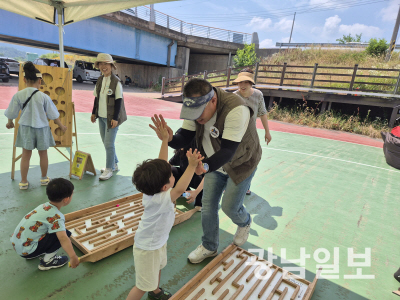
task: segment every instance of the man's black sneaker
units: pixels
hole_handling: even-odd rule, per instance
[[[49,270],[54,268],[58,268],[63,266],[68,263],[69,260],[67,256],[54,256],[52,260],[48,262],[44,262],[44,260],[42,259],[40,259],[40,263],[38,267],[41,270]]]
[[[153,300],[164,300],[168,299],[172,297],[172,294],[166,291],[165,291],[161,288],[160,287],[161,292],[160,292],[157,294],[156,294],[152,291],[148,292],[148,298],[152,299]]]

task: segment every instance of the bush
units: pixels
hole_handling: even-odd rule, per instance
[[[242,67],[255,65],[258,61],[258,59],[255,50],[255,44],[245,44],[243,49],[238,49],[236,54],[233,59],[235,68],[236,67]]]
[[[373,38],[371,38],[369,42],[369,44],[365,51],[370,55],[373,56],[379,56],[384,55],[387,50],[388,50],[389,46],[386,40],[384,39],[379,39],[379,42],[377,39]]]

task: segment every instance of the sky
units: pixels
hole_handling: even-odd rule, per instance
[[[292,25],[294,11],[296,15],[292,38],[292,42],[304,43],[333,42],[345,35],[350,35],[362,34],[362,41],[367,41],[371,38],[383,38],[390,41],[400,4],[400,0],[281,0],[277,1],[265,0],[221,0],[215,1],[193,0],[185,0],[154,4],[155,10],[184,21],[190,23],[208,26],[235,31],[249,33],[257,32],[261,48],[275,47],[276,42],[288,42]],[[52,52],[46,50],[0,43],[0,46],[11,46],[23,51],[32,52],[40,54]]]
[[[288,42],[292,25],[294,12],[297,12],[292,37],[292,42],[304,43],[313,42],[335,42],[344,35],[353,35],[362,33],[362,41],[367,41],[371,38],[385,38],[388,42],[391,38],[399,7],[400,0],[281,0],[277,1],[265,0],[221,0],[215,1],[193,0],[171,2],[154,4],[156,10],[190,23],[249,33],[257,32],[261,48],[275,47],[276,42]]]

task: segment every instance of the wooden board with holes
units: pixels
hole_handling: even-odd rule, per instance
[[[142,203],[143,194],[140,193],[114,200],[88,208],[73,212],[65,215],[66,222],[65,227],[72,233],[71,238],[74,245],[81,250],[84,254],[80,259],[81,262],[89,261],[95,262],[126,248],[133,245],[135,233],[144,210]],[[197,208],[184,212],[177,209],[175,219],[174,226],[190,218],[197,210]]]
[[[40,91],[48,95],[56,106],[60,114],[60,120],[63,125],[67,126],[67,130],[65,133],[60,130],[56,124],[52,121],[49,122],[50,127],[57,147],[71,147],[72,141],[72,118],[73,114],[72,91],[72,71],[66,68],[63,68],[47,66],[35,65],[36,68],[42,73],[42,77],[46,85],[41,85],[39,91]],[[19,90],[25,89],[24,77],[19,75]],[[20,74],[23,74],[23,63],[20,66]],[[16,130],[18,129],[16,125]]]
[[[257,257],[255,254],[248,252],[238,246],[231,244],[176,293],[172,296],[171,300],[203,300],[207,299],[230,300],[277,300],[308,300],[312,297],[320,271],[312,282],[306,280],[292,274],[277,266]]]
[[[58,151],[57,147],[72,147],[73,126],[72,119],[74,115],[74,105],[72,101],[72,70],[64,68],[36,65],[34,66],[42,73],[42,77],[46,85],[40,85],[39,91],[40,91],[48,95],[56,106],[60,114],[60,120],[63,125],[67,126],[66,132],[62,132],[60,128],[51,120],[49,120],[49,125],[56,144],[55,146]],[[11,178],[14,179],[15,167],[15,163],[20,159],[22,155],[17,156],[16,151],[16,147],[14,146],[13,150],[12,167]],[[24,81],[23,70],[23,64],[20,64],[19,79],[19,84],[18,89],[21,90],[27,87]],[[19,125],[18,122],[20,117],[20,113],[18,117],[15,121],[14,136],[14,141],[13,146],[15,144]],[[67,159],[71,161],[72,156],[69,158],[63,154]]]

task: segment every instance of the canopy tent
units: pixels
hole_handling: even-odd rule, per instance
[[[0,9],[6,10],[24,16],[59,26],[59,32],[60,66],[64,66],[63,26],[69,24],[101,15],[125,9],[149,4],[172,1],[177,1],[175,0],[0,0]],[[56,24],[56,14],[59,17]]]

